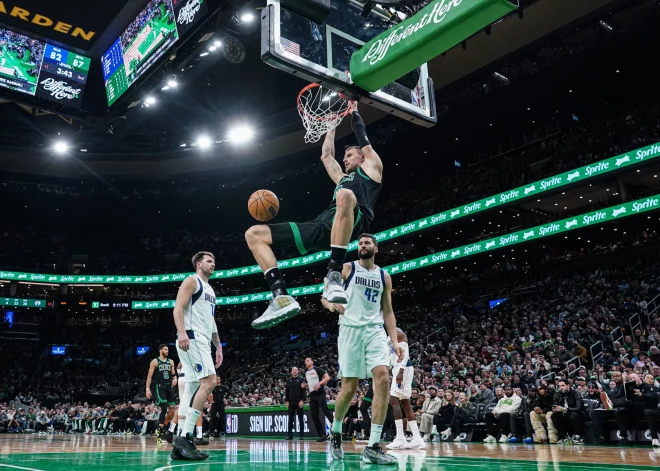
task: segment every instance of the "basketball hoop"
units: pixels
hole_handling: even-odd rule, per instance
[[[324,88],[314,83],[307,86],[299,93],[297,101],[297,107],[305,128],[306,129],[305,142],[310,143],[318,142],[322,136],[331,130],[335,129],[341,122],[351,111],[354,102],[337,92],[328,88]]]

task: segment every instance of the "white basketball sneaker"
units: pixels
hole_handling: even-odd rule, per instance
[[[426,448],[426,444],[421,436],[413,438],[410,442],[408,442],[405,447],[407,449],[421,449]]]
[[[342,277],[340,271],[331,271],[325,281],[324,289],[322,297],[328,301],[328,302],[336,304],[348,304],[348,296],[344,290]]]
[[[396,437],[395,440],[388,444],[386,446],[387,449],[395,450],[402,449],[406,448],[406,445],[408,445],[408,441],[404,438],[400,437]]]
[[[261,316],[252,322],[252,327],[256,329],[265,329],[270,328],[280,323],[297,315],[301,310],[299,303],[292,297],[288,295],[280,295],[271,300],[267,309]]]

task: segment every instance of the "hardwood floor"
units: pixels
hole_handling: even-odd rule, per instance
[[[110,471],[131,469],[164,471],[174,468],[187,468],[193,470],[230,469],[234,471],[260,470],[277,471],[283,470],[308,471],[327,469],[338,471],[362,468],[361,455],[365,443],[348,442],[344,444],[346,459],[342,462],[333,462],[328,451],[330,444],[311,441],[258,440],[242,438],[216,439],[203,449],[210,453],[210,459],[200,462],[171,461],[169,457],[171,446],[167,444],[157,446],[154,437],[123,436],[118,437],[79,435],[14,435],[2,434],[0,438],[0,468],[34,471]],[[389,452],[398,459],[398,469],[405,471],[461,471],[478,468],[488,471],[563,471],[593,469],[658,469],[660,465],[660,448],[656,452],[650,447],[542,446],[470,443],[431,443],[424,450]]]

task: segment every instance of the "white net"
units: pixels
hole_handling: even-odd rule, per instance
[[[298,98],[298,110],[306,130],[305,139],[305,143],[314,143],[319,141],[321,137],[329,131],[336,128],[350,111],[353,102],[347,99],[335,91],[316,84],[313,84],[303,89]]]

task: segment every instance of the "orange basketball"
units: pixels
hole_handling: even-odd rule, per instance
[[[279,201],[276,195],[272,192],[268,190],[256,190],[250,197],[248,203],[248,209],[252,217],[259,221],[268,221],[274,218],[277,214],[279,210]]]

